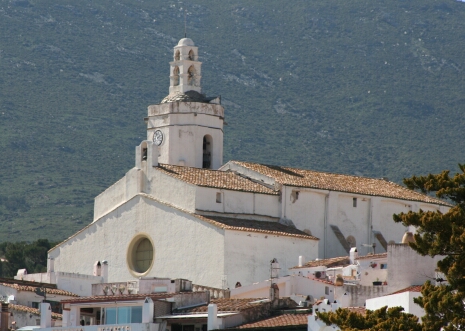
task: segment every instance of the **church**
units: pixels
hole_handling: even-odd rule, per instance
[[[135,165],[123,177],[95,198],[93,222],[50,250],[49,257],[57,271],[91,275],[95,261],[107,261],[109,282],[124,281],[142,277],[165,277],[190,279],[195,284],[219,288],[233,288],[238,282],[244,285],[270,278],[270,261],[276,259],[279,263],[279,275],[288,275],[288,270],[298,264],[299,256],[308,261],[317,259],[347,255],[352,247],[357,247],[360,253],[385,252],[389,243],[399,242],[408,229],[392,220],[393,213],[424,210],[445,212],[450,206],[445,202],[407,189],[388,180],[361,177],[231,160],[223,165],[223,140],[224,110],[219,97],[207,97],[201,90],[201,63],[198,56],[198,49],[190,38],[182,38],[174,48],[170,71],[169,94],[159,104],[148,106],[147,127],[147,138],[135,149]]]

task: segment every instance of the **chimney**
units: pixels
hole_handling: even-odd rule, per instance
[[[48,261],[47,271],[50,272],[54,272],[54,258],[48,257],[47,263]]]
[[[350,250],[350,264],[355,264],[355,261],[358,257],[358,252],[356,247],[352,247]]]
[[[303,256],[299,256],[298,265],[300,267],[302,267],[304,263],[304,258]]]
[[[51,326],[51,308],[49,303],[45,303],[44,302],[40,303],[40,328],[50,328]]]
[[[208,312],[207,331],[219,329],[218,328],[218,324],[217,309],[217,305],[215,304],[209,304],[208,307]]]
[[[107,283],[108,281],[108,262],[105,260],[104,259],[101,263],[101,275],[103,279],[103,283]]]
[[[154,313],[154,304],[152,299],[148,297],[146,297],[142,308],[142,323],[153,323]]]
[[[96,261],[94,264],[93,269],[93,275],[96,276],[101,276],[101,263],[100,261]]]
[[[277,284],[273,282],[270,288],[270,301],[273,308],[277,308],[277,307],[279,303],[279,288]]]

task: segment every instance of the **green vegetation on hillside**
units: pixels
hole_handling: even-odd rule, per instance
[[[0,244],[0,257],[3,259],[0,262],[0,277],[6,277],[11,278],[16,276],[18,269],[26,269],[28,273],[36,273],[45,272],[47,268],[47,251],[56,244],[44,239],[40,239],[31,243],[25,242],[4,242]]]
[[[464,100],[465,3],[450,0],[370,1],[312,1],[296,0],[286,5],[281,1],[143,1],[137,0],[101,1],[0,0],[0,225],[0,241],[46,239],[62,240],[92,221],[93,198],[123,175],[134,163],[134,148],[145,136],[144,119],[147,105],[158,103],[168,92],[172,48],[184,34],[184,5],[187,9],[188,34],[199,47],[202,69],[202,87],[208,95],[222,95],[228,125],[225,129],[225,160],[235,159],[375,177],[386,177],[396,182],[412,174],[451,168],[464,159],[462,131],[465,123]]]

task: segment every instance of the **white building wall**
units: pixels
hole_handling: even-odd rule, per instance
[[[149,171],[148,179],[149,181],[147,193],[159,200],[170,204],[190,212],[195,212],[196,204],[196,191],[197,187],[195,185],[189,184],[165,174],[155,168]]]
[[[240,214],[257,215],[262,216],[279,217],[280,208],[279,201],[279,197],[276,195],[271,195],[243,192],[197,186],[196,189],[196,201],[195,199],[196,210],[201,211],[210,211],[223,213]],[[217,194],[220,194],[220,202],[217,202]]]
[[[432,257],[420,255],[406,244],[393,244],[388,246],[388,285],[391,293],[413,285],[421,285],[428,280],[435,279],[435,270],[437,267],[437,263],[441,258],[440,256]]]
[[[227,276],[228,288],[234,288],[236,282],[246,285],[264,280],[270,278],[270,261],[275,258],[278,260],[280,267],[279,275],[289,275],[289,268],[295,266],[295,256],[304,255],[312,258],[316,258],[318,254],[318,241],[294,237],[267,234],[252,232],[227,230],[225,236],[225,268]]]
[[[132,239],[139,233],[145,233],[154,243],[154,265],[145,276],[150,277],[159,277],[182,278],[191,280],[196,284],[205,284],[212,286],[221,287],[224,270],[224,239],[223,230],[213,226],[194,217],[145,197],[137,196],[82,230],[65,242],[53,249],[49,253],[50,257],[55,259],[55,270],[90,274],[95,260],[107,260],[109,265],[109,282],[126,281],[134,278],[127,265],[127,248]]]
[[[328,192],[283,186],[283,193],[282,202],[284,205],[283,218],[292,220],[295,226],[302,231],[309,231],[312,235],[322,239],[324,238],[325,208],[325,198]],[[319,250],[321,255],[323,252],[323,246],[324,240],[321,240]],[[296,192],[299,192],[297,199]]]
[[[148,124],[147,139],[152,141],[154,131],[159,130],[163,132],[164,139],[160,147],[160,155],[159,162],[168,164],[181,165],[202,168],[203,154],[203,138],[206,134],[212,137],[211,169],[217,169],[222,165],[223,155],[223,126],[224,110],[221,105],[196,102],[172,102],[158,105],[152,105],[148,107]]]
[[[45,273],[27,274],[21,278],[26,281],[31,281],[47,283],[56,284],[58,289],[68,291],[72,293],[76,294],[80,296],[92,296],[92,284],[101,283],[103,280],[103,278],[99,276],[87,275],[83,274],[60,272],[47,272]]]
[[[425,314],[424,310],[418,305],[414,303],[413,299],[422,295],[420,292],[404,292],[400,293],[391,295],[383,296],[366,300],[366,309],[372,310],[376,310],[386,306],[389,308],[396,307],[400,306],[404,308],[404,312],[412,314],[420,318]]]
[[[311,296],[315,299],[325,298],[331,300],[335,300],[334,285],[300,276],[285,276],[273,280],[273,283],[277,283],[279,290],[279,297],[291,297],[292,295]],[[270,280],[266,280],[260,282],[238,288],[231,289],[231,298],[237,299],[242,298],[265,298],[269,297],[270,285]]]

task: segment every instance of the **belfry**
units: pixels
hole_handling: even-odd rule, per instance
[[[201,93],[201,64],[198,60],[198,48],[194,46],[194,42],[188,38],[182,38],[174,49],[174,61],[170,62],[170,80],[169,95],[162,100],[160,104],[148,106],[147,131],[147,139],[159,147],[159,163],[210,169],[217,169],[223,164],[223,133],[224,111],[219,97],[209,98]]]

